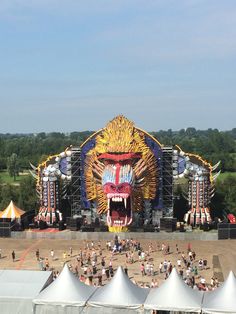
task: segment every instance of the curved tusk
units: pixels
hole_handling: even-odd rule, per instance
[[[212,171],[216,170],[219,165],[220,165],[221,161],[219,161],[213,166],[212,167]]]
[[[32,176],[34,179],[38,179],[38,178],[37,174],[30,170],[29,171],[29,172]]]
[[[35,172],[37,170],[37,166],[36,168],[33,164],[29,162],[30,165]]]
[[[221,170],[213,176],[213,181],[215,181],[221,172]]]

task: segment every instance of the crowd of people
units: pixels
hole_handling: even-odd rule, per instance
[[[65,250],[60,258],[56,254],[52,248],[47,258],[42,258],[38,249],[35,254],[41,270],[54,270],[54,279],[59,275],[59,271],[52,266],[55,259],[61,259],[63,263],[67,262],[72,271],[86,284],[97,286],[101,286],[109,281],[114,275],[116,266],[114,264],[118,257],[122,259],[122,265],[125,272],[135,284],[146,288],[158,287],[162,281],[166,280],[174,267],[175,267],[186,284],[193,288],[205,291],[215,289],[219,284],[217,277],[212,277],[210,281],[205,279],[204,272],[209,269],[208,260],[197,256],[196,252],[189,243],[184,251],[179,249],[178,243],[172,247],[167,243],[151,242],[147,247],[143,248],[140,242],[134,239],[121,239],[116,235],[112,241],[107,241],[105,245],[100,242],[84,242],[84,247],[75,252],[71,246],[66,253]],[[157,253],[160,261],[154,260]],[[132,272],[129,272],[129,268],[132,263]],[[140,274],[137,276],[134,274]],[[134,278],[139,277],[139,279]]]

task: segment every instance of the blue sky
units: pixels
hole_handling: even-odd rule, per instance
[[[0,104],[1,114],[0,133],[55,131],[65,132],[85,130],[96,130],[101,128],[116,115],[124,114],[138,126],[149,131],[171,128],[175,130],[191,126],[200,129],[215,128],[226,130],[235,127],[236,107],[236,1],[207,0],[90,0],[0,0]]]

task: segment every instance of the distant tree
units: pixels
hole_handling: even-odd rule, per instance
[[[19,188],[15,186],[8,184],[4,184],[6,185],[0,185],[0,209],[2,210],[6,208],[9,204],[11,200],[17,203],[18,201],[19,192]]]
[[[21,208],[26,211],[30,210],[35,209],[37,204],[38,200],[35,189],[35,181],[33,177],[31,176],[25,176],[20,182],[19,192],[19,196],[18,203]]]
[[[0,170],[5,170],[7,167],[6,162],[6,158],[2,157],[0,157]]]
[[[186,135],[190,137],[192,137],[196,135],[196,129],[192,127],[188,127],[186,130]]]
[[[9,175],[12,177],[14,177],[14,181],[16,181],[16,176],[20,175],[19,174],[19,163],[18,159],[17,154],[13,153],[8,159],[7,167],[8,169]]]
[[[236,216],[236,192],[235,194],[236,188],[236,177],[232,175],[228,175],[225,179],[217,182],[216,186],[216,190],[219,196],[220,195],[221,195],[222,203],[222,210],[226,210],[228,212],[234,213]]]

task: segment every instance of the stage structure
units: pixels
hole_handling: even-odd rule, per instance
[[[179,146],[169,147],[163,146],[152,136],[140,128],[135,127],[133,123],[123,116],[117,116],[102,129],[93,134],[79,147],[69,147],[64,152],[49,157],[37,167],[32,166],[32,175],[37,179],[37,191],[40,201],[40,207],[36,219],[51,224],[62,220],[61,207],[61,200],[66,197],[70,200],[71,210],[66,216],[90,216],[90,220],[98,219],[106,222],[110,230],[115,232],[128,230],[129,226],[139,227],[145,225],[155,225],[159,223],[160,217],[173,217],[173,186],[178,179],[185,177],[188,181],[188,190],[186,196],[188,200],[189,209],[185,216],[186,222],[192,225],[198,225],[211,222],[209,203],[214,193],[214,182],[219,173],[213,174],[219,164],[213,166],[198,155],[183,152]]]

